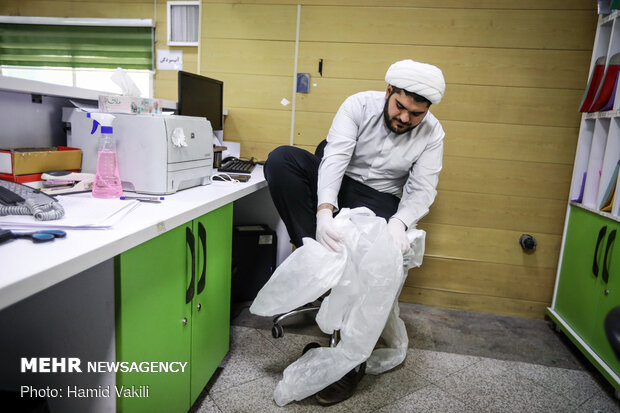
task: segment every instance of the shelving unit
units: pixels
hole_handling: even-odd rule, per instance
[[[559,263],[553,301],[547,312],[558,330],[566,334],[601,373],[614,387],[616,396],[620,398],[620,361],[616,356],[605,334],[604,319],[611,309],[620,305],[620,241],[616,243],[616,235],[620,227],[620,194],[615,193],[610,210],[608,203],[612,190],[616,190],[620,184],[620,124],[620,89],[616,78],[615,92],[607,103],[609,110],[583,113],[581,121]],[[599,17],[590,67],[588,90],[591,85],[596,64],[605,64],[604,79],[611,65],[616,64],[620,56],[620,12],[616,11],[608,15]],[[598,87],[596,94],[590,93],[594,103],[599,96],[603,87]],[[587,89],[583,97],[586,102]]]

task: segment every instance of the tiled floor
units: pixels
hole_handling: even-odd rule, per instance
[[[273,400],[273,391],[285,367],[297,359],[307,342],[318,341],[327,346],[327,338],[312,323],[311,318],[291,321],[285,328],[285,336],[276,340],[271,337],[271,320],[253,316],[244,309],[232,322],[230,352],[194,407],[193,412],[276,412],[281,411],[304,412],[314,411],[355,412],[620,412],[620,405],[613,396],[613,390],[562,335],[555,333],[547,321],[517,318],[407,304],[401,304],[401,316],[406,324],[409,335],[409,348],[406,360],[401,366],[379,376],[364,375],[354,396],[344,402],[328,408],[319,407],[312,397],[279,408]]]

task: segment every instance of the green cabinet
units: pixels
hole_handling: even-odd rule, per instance
[[[611,379],[609,369],[616,375],[620,375],[620,363],[616,357],[607,339],[604,329],[604,319],[609,311],[620,304],[620,247],[615,237],[620,227],[620,223],[616,221],[571,204],[569,212],[569,219],[565,235],[565,240],[554,304],[549,314],[558,324],[566,324],[572,331],[565,331],[607,379]],[[584,345],[589,347],[590,351],[585,349]]]
[[[139,393],[127,393],[129,397],[117,396],[117,412],[186,412],[196,399],[228,350],[229,340],[230,278],[232,237],[232,203],[171,230],[122,254],[115,259],[116,328],[116,357],[118,362],[172,362],[185,363],[184,371],[164,372],[118,371],[116,388],[123,391],[135,389]],[[175,364],[173,369],[178,370],[179,364]]]

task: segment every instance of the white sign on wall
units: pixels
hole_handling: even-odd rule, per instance
[[[157,52],[157,70],[183,70],[183,50],[176,50],[158,49]]]

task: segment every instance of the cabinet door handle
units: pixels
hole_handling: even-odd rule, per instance
[[[186,227],[186,241],[190,250],[191,254],[191,280],[188,288],[186,292],[186,303],[190,303],[194,297],[195,269],[195,238],[192,231],[189,227]]]
[[[597,260],[598,250],[601,243],[606,233],[607,227],[608,226],[604,226],[600,229],[593,259],[593,273],[596,278],[598,275],[599,269]]]
[[[616,235],[616,229],[615,229],[609,234],[608,238],[603,262],[603,269],[602,278],[605,283],[607,283],[609,278],[609,273],[607,264],[608,256],[609,251],[612,243],[614,242]]]
[[[202,222],[198,222],[198,235],[203,247],[203,264],[200,278],[198,282],[197,289],[197,296],[204,290],[206,281],[207,252],[206,230]]]

